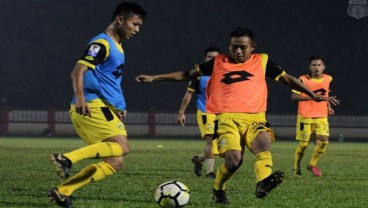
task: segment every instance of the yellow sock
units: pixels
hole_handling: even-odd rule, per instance
[[[272,165],[273,165],[271,153],[270,151],[264,151],[257,154],[256,157],[254,165],[254,170],[256,177],[256,181],[258,182],[264,179],[270,175],[271,175],[272,171]]]
[[[72,151],[73,152],[64,153],[63,155],[69,159],[72,163],[73,164],[81,160],[89,158],[96,158],[105,157],[120,156],[124,153],[121,147],[118,143],[112,142],[100,142]]]
[[[113,174],[117,172],[107,163],[105,162],[98,162],[100,163],[90,165],[81,170],[80,172],[59,186],[58,187],[59,192],[62,194],[69,196],[77,189],[87,184],[100,180],[104,179],[104,178]]]
[[[314,166],[315,166],[326,150],[327,148],[327,146],[329,142],[327,141],[317,141],[317,143],[313,151],[311,161],[310,159],[309,165]]]
[[[227,170],[227,168],[223,165],[220,167],[219,167],[217,171],[215,180],[214,185],[214,189],[217,190],[225,190],[226,188],[226,181],[228,181],[234,173]]]
[[[302,158],[303,158],[305,149],[308,147],[309,142],[307,141],[300,141],[297,147],[296,148],[294,156],[294,169],[300,169],[300,165]]]

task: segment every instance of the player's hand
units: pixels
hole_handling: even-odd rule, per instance
[[[135,78],[136,81],[141,83],[148,82],[153,82],[154,80],[154,76],[148,75],[140,75],[136,77]]]
[[[328,108],[328,113],[330,116],[334,115],[335,111],[331,108]]]
[[[91,117],[91,112],[88,105],[85,101],[84,99],[76,99],[75,108],[76,108],[76,112],[80,114],[81,115]]]
[[[186,118],[184,114],[183,113],[179,113],[178,116],[177,121],[179,125],[184,126],[185,124]]]
[[[127,115],[127,110],[123,110],[125,111],[119,112],[116,113],[118,117],[121,121],[124,121]]]
[[[340,100],[338,100],[336,96],[330,96],[332,97],[328,97],[328,101],[334,105],[335,106],[339,105],[340,104]]]

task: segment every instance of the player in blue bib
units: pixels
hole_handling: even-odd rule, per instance
[[[203,152],[197,156],[192,156],[192,161],[194,165],[194,172],[197,176],[201,176],[202,166],[205,165],[206,169],[206,177],[215,178],[214,167],[215,157],[218,153],[217,142],[213,139],[214,131],[214,121],[216,116],[214,114],[206,113],[206,91],[207,83],[210,77],[211,76],[199,76],[199,77],[189,82],[186,92],[182,100],[178,115],[178,123],[184,127],[185,121],[185,111],[191,99],[193,93],[195,92],[196,96],[197,118],[197,123],[202,137],[206,142]],[[221,52],[217,47],[210,47],[204,50],[204,63],[212,59]]]
[[[92,38],[89,42],[83,55],[77,62],[71,74],[74,94],[71,104],[70,114],[75,130],[87,146],[65,153],[55,153],[50,156],[50,161],[55,165],[58,175],[63,178],[68,178],[65,182],[49,190],[48,196],[51,201],[63,207],[72,207],[72,195],[75,190],[84,186],[92,182],[96,182],[114,174],[122,168],[124,164],[124,156],[129,152],[129,148],[126,130],[123,121],[126,114],[126,104],[121,86],[122,77],[124,68],[125,58],[124,51],[121,45],[121,41],[129,39],[137,33],[145,18],[146,13],[144,9],[136,3],[125,2],[118,5],[115,10],[111,22],[104,32]],[[100,162],[86,166],[79,172],[69,178],[70,174],[70,170],[75,163],[88,158],[101,158]]]

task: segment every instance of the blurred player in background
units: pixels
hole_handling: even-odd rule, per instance
[[[296,78],[288,74],[279,66],[269,58],[267,54],[251,54],[256,46],[253,33],[249,28],[240,27],[232,31],[228,41],[228,45],[230,56],[220,55],[209,61],[198,65],[193,69],[188,71],[179,71],[165,74],[155,75],[140,75],[135,78],[139,82],[151,82],[157,80],[168,80],[175,81],[186,80],[200,76],[211,76],[207,86],[207,99],[206,108],[207,112],[216,114],[215,127],[215,133],[214,137],[218,139],[219,151],[221,155],[225,158],[225,164],[221,165],[217,171],[213,189],[213,198],[215,203],[224,205],[229,203],[226,193],[226,183],[240,167],[243,161],[243,155],[246,146],[255,156],[254,170],[257,182],[255,194],[257,198],[262,198],[268,195],[270,191],[277,187],[282,181],[284,177],[284,172],[279,170],[272,173],[272,168],[273,164],[270,149],[271,144],[274,140],[272,132],[266,119],[267,92],[266,77],[279,81],[294,89],[304,92],[317,101],[326,100],[310,90]]]
[[[102,158],[101,162],[89,165],[60,185],[51,189],[47,194],[50,200],[63,207],[72,207],[72,195],[75,190],[90,183],[98,181],[112,175],[123,168],[124,162],[123,156],[129,152],[129,148],[126,129],[122,121],[126,115],[126,104],[121,86],[122,74],[124,69],[125,59],[124,51],[121,45],[121,41],[129,39],[139,32],[140,27],[143,23],[146,13],[144,9],[136,3],[124,2],[117,6],[114,12],[110,23],[104,32],[92,38],[85,50],[83,55],[76,64],[71,74],[74,92],[74,96],[71,103],[70,115],[75,129],[78,134],[87,145],[87,146],[69,152],[52,154],[50,160],[56,167],[58,175],[63,178],[68,178],[70,175],[70,169],[76,163],[82,160],[90,158]]]
[[[338,106],[339,102],[335,97],[330,97],[329,95],[331,88],[332,76],[323,73],[325,69],[325,64],[322,57],[312,56],[309,61],[309,67],[310,73],[299,77],[299,80],[315,93],[328,98],[328,101],[318,102],[314,101],[310,96],[295,90],[292,91],[292,100],[298,101],[298,113],[296,129],[296,139],[299,143],[295,151],[294,167],[293,169],[294,175],[302,175],[300,165],[302,159],[305,151],[313,134],[315,139],[315,146],[313,150],[312,156],[307,167],[313,174],[315,176],[322,176],[322,172],[318,168],[317,163],[325,152],[329,142],[329,128],[328,115],[333,115],[334,111],[331,106],[331,103]]]
[[[215,154],[218,154],[217,144],[213,137],[214,131],[214,120],[216,116],[213,114],[206,113],[206,87],[210,76],[199,76],[199,77],[189,82],[188,85],[187,90],[182,100],[178,115],[178,123],[184,127],[186,119],[185,115],[185,111],[187,107],[191,100],[194,91],[196,95],[197,118],[197,122],[201,133],[201,137],[206,141],[204,152],[197,156],[192,156],[192,161],[194,165],[194,171],[197,176],[201,176],[202,167],[204,162],[206,169],[206,177],[215,178],[214,168]],[[204,50],[204,63],[212,59],[220,53],[220,49],[216,47],[210,47]]]

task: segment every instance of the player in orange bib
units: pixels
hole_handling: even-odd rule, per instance
[[[253,31],[245,27],[240,27],[231,32],[228,43],[230,55],[219,55],[207,62],[197,65],[194,69],[187,71],[179,71],[166,74],[154,75],[140,75],[135,78],[139,82],[151,82],[155,80],[162,80],[183,81],[203,75],[211,76],[207,86],[207,103],[206,108],[207,112],[216,114],[215,127],[215,134],[214,138],[218,138],[219,154],[225,158],[225,163],[218,168],[213,188],[213,199],[216,204],[230,204],[226,194],[226,183],[240,167],[243,161],[243,153],[247,147],[255,156],[254,170],[256,177],[256,189],[255,194],[257,198],[262,198],[268,195],[270,191],[277,187],[282,181],[284,177],[284,172],[279,170],[272,173],[272,168],[273,164],[270,149],[271,144],[274,140],[272,132],[266,119],[267,88],[266,81],[266,77],[282,82],[292,88],[305,93],[317,101],[321,101],[326,99],[316,94],[310,90],[296,78],[288,74],[279,66],[269,58],[267,54],[251,54],[255,47]]]
[[[300,76],[299,80],[317,94],[328,98],[328,101],[316,102],[306,94],[295,90],[292,91],[292,100],[298,101],[298,112],[296,132],[296,140],[300,141],[296,148],[295,153],[294,167],[293,169],[294,175],[302,175],[300,165],[302,159],[304,155],[304,151],[308,147],[312,134],[314,134],[316,140],[311,159],[307,167],[315,176],[322,176],[322,172],[318,168],[317,163],[325,152],[329,142],[329,129],[328,116],[334,114],[334,111],[331,107],[331,103],[338,106],[339,102],[334,96],[329,95],[332,78],[330,75],[324,74],[325,66],[323,58],[316,56],[311,56],[309,62],[310,73],[305,75]]]

